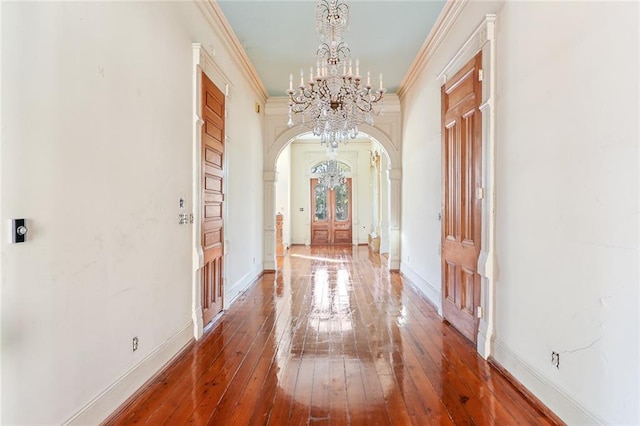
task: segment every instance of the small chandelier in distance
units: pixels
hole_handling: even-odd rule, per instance
[[[321,138],[321,144],[335,150],[341,142],[346,144],[349,138],[355,139],[359,133],[358,124],[364,123],[373,124],[374,116],[382,112],[378,104],[383,98],[385,91],[380,73],[379,89],[372,90],[370,73],[367,73],[367,80],[365,85],[359,72],[359,61],[356,60],[354,72],[350,49],[342,39],[342,33],[347,30],[349,9],[347,4],[342,0],[321,0],[316,7],[316,27],[320,37],[320,44],[316,53],[316,69],[310,68],[309,81],[305,84],[303,71],[300,72],[300,84],[297,91],[293,87],[293,75],[290,76],[288,95],[289,99],[288,127],[295,126],[294,118],[302,125],[312,129],[314,135]]]
[[[318,178],[318,183],[328,189],[333,190],[337,187],[345,183],[345,175],[344,171],[340,167],[338,161],[333,158],[331,158],[325,162],[323,169]]]

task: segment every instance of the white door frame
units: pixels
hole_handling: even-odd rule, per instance
[[[479,108],[482,113],[482,193],[478,194],[482,199],[482,217],[481,250],[478,260],[477,270],[481,276],[481,314],[477,339],[477,352],[486,359],[493,353],[493,343],[495,332],[495,283],[497,278],[495,240],[495,192],[496,114],[495,105],[496,75],[496,35],[495,31],[496,19],[496,14],[487,14],[482,22],[444,68],[437,77],[442,85],[478,53],[482,51],[482,100]]]
[[[225,93],[225,118],[227,113],[233,85],[231,81],[215,63],[212,57],[200,43],[192,43],[193,57],[193,125],[192,166],[193,171],[192,180],[192,209],[193,213],[192,246],[192,318],[194,329],[194,338],[199,339],[203,334],[203,322],[201,294],[201,269],[204,265],[204,255],[201,240],[202,185],[201,178],[201,154],[202,148],[201,133],[204,122],[201,116],[201,106],[202,77],[203,73],[219,88]],[[223,161],[224,172],[223,181],[223,193],[227,195],[227,185],[228,165],[226,145],[230,141],[225,127],[225,151]],[[228,300],[226,293],[226,243],[223,250],[223,287],[225,291],[223,308],[227,308]],[[227,223],[228,211],[226,201],[223,205],[223,225]]]

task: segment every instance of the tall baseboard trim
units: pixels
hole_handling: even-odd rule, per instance
[[[228,303],[225,303],[225,309],[227,309],[235,302],[237,298],[245,292],[251,285],[265,273],[260,265],[258,266],[248,273],[239,280],[236,283],[229,287],[229,291],[224,295],[227,297]]]
[[[152,352],[129,370],[95,398],[63,424],[68,425],[76,425],[99,424],[107,418],[150,380],[163,370],[166,366],[182,352],[184,348],[193,341],[193,325],[191,320],[173,336],[159,346]]]
[[[438,314],[442,316],[441,299],[441,291],[432,286],[430,283],[423,279],[414,271],[403,262],[400,266],[400,273],[406,277],[411,283],[415,287],[422,292],[429,301],[436,307]]]
[[[559,389],[514,353],[502,342],[496,339],[493,346],[494,352],[489,360],[507,379],[511,381],[518,390],[537,407],[548,407],[545,413],[552,412],[560,423],[585,425],[602,424],[608,423],[588,411],[563,391]]]
[[[506,378],[515,389],[539,411],[550,419],[555,425],[564,425],[565,423],[554,413],[536,397],[523,385],[501,365],[494,359],[491,356],[488,361],[500,374]]]

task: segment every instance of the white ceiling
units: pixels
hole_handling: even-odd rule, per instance
[[[315,0],[263,1],[247,0],[218,0],[218,3],[264,84],[270,96],[285,96],[291,73],[298,77],[302,67],[307,76],[311,66],[315,64],[315,52],[318,46],[318,38],[315,32]],[[384,84],[388,92],[396,92],[401,82],[425,40],[445,3],[440,0],[349,0],[350,14],[350,30],[343,36],[350,48],[353,59],[360,58],[360,72],[363,76],[370,69],[373,84],[378,85],[378,75],[383,72]]]

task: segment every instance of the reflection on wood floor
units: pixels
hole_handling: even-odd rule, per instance
[[[203,338],[192,346],[141,393],[109,420],[109,424],[181,425],[185,423],[227,425],[262,424],[281,425],[319,424],[386,425],[467,424],[474,425],[536,425],[553,423],[528,403],[505,379],[476,354],[473,345],[441,320],[434,308],[396,273],[389,273],[377,254],[371,254],[367,247],[338,246],[315,248],[294,246],[285,257],[278,273],[265,275],[241,296]]]

